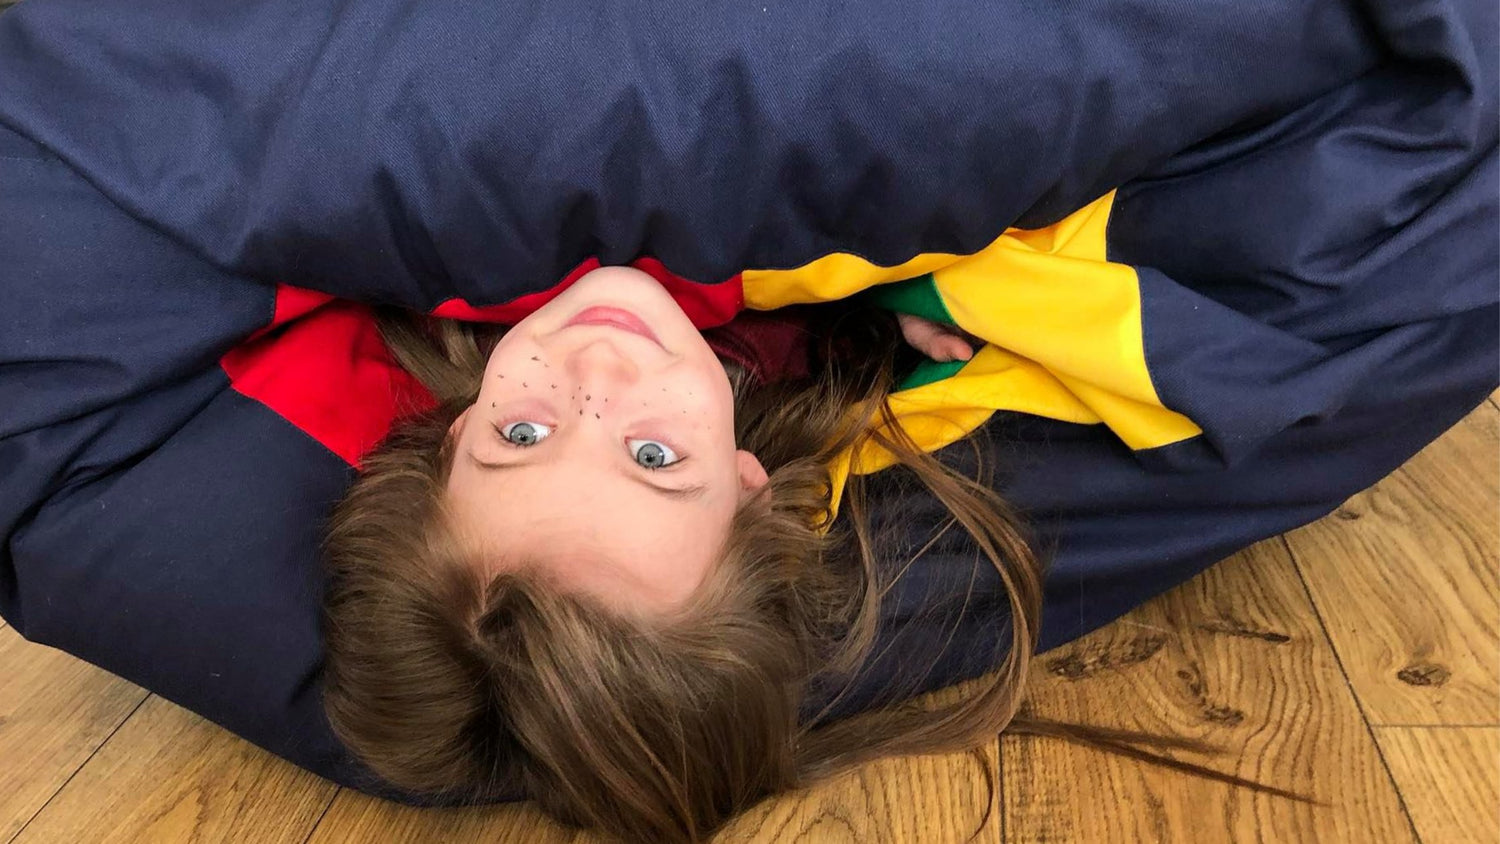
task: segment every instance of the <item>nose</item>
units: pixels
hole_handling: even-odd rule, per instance
[[[632,385],[640,378],[640,369],[636,362],[626,353],[606,339],[597,339],[579,347],[569,354],[565,365],[568,372],[581,386],[601,389],[612,386],[616,387]]]

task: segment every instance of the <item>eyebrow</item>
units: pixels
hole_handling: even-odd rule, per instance
[[[694,501],[702,498],[707,488],[707,484],[700,484],[679,488],[657,485],[642,475],[627,471],[621,471],[626,477],[636,483],[672,500],[681,501]],[[526,461],[489,462],[480,460],[470,451],[466,451],[466,456],[471,464],[483,471],[496,472],[508,470],[527,465]]]

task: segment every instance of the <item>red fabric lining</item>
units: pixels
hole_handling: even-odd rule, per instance
[[[712,328],[729,322],[744,306],[742,278],[738,275],[718,284],[702,284],[685,279],[666,270],[659,260],[641,257],[629,265],[654,277],[672,296],[698,329]],[[434,316],[480,322],[514,324],[550,301],[587,273],[601,266],[599,260],[591,258],[572,270],[555,286],[547,290],[521,296],[509,302],[496,305],[477,307],[457,298],[447,300],[429,312]]]
[[[331,294],[283,285],[278,285],[275,292],[275,299],[272,318],[268,324],[250,335],[249,341],[256,340],[278,327],[313,311],[336,298]]]
[[[432,408],[436,403],[426,389],[390,357],[368,306],[342,301],[319,304],[290,323],[234,348],[220,360],[234,390],[265,405],[356,468],[361,458],[388,433],[393,422],[400,417]],[[298,291],[289,296],[288,312],[309,302],[313,297],[298,297]],[[282,311],[279,290],[277,313]]]

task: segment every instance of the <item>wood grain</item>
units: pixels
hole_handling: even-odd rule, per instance
[[[1406,727],[1380,727],[1374,731],[1423,844],[1445,844],[1449,842],[1473,842],[1477,844],[1500,841],[1500,728]]]
[[[1007,842],[1125,842],[1332,841],[1399,842],[1413,839],[1394,787],[1281,541],[1272,539],[1247,550],[1074,644],[1042,656],[1033,679],[1032,703],[1038,716],[1203,740],[1223,748],[1223,755],[1180,753],[1181,758],[1307,795],[1327,805],[1315,806],[1224,785],[1051,740],[1007,736],[1001,741]]]
[[[753,842],[771,844],[783,842],[811,842],[835,844],[956,844],[972,840],[978,844],[1000,842],[1000,821],[997,808],[985,818],[987,805],[994,803],[982,765],[996,769],[996,746],[992,743],[979,754],[984,761],[966,753],[882,760],[802,792],[774,799],[741,816],[718,837],[718,842]]]
[[[483,841],[487,844],[582,844],[600,839],[573,831],[551,822],[529,803],[467,808],[416,808],[395,804],[343,788],[317,826],[307,844],[341,844],[353,841],[377,841],[383,844],[425,844],[429,842],[468,842]]]
[[[98,842],[182,842],[253,841],[257,844],[295,843],[304,841],[334,794],[336,787],[271,755],[163,699],[151,695],[15,839],[16,844],[40,844]]]
[[[146,692],[123,680],[54,649],[26,641],[12,628],[0,625],[0,715],[0,842],[9,841],[45,804],[146,697]]]
[[[714,839],[720,844],[798,842],[866,844],[923,844],[998,843],[1000,825],[994,805],[980,759],[967,753],[880,761],[810,789],[768,800],[735,820]],[[309,844],[375,840],[397,844],[436,841],[484,841],[496,844],[592,844],[603,839],[558,826],[529,804],[462,809],[413,809],[345,790],[340,792],[314,832]],[[996,749],[993,743],[978,754],[995,770]]]
[[[1500,411],[1485,403],[1454,428],[1377,486],[1353,497],[1334,514],[1286,537],[1345,669],[1372,725],[1496,724],[1500,706],[1500,567],[1496,561],[1500,542]]]

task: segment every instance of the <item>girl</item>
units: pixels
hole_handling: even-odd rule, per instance
[[[760,799],[875,757],[969,747],[994,735],[1015,715],[1041,601],[1040,570],[1013,517],[986,486],[959,476],[911,443],[887,406],[902,335],[894,318],[872,311],[809,318],[826,340],[814,371],[797,366],[797,342],[780,342],[776,353],[723,364],[671,297],[645,272],[615,267],[593,271],[497,339],[465,324],[386,322],[388,341],[397,359],[429,387],[442,406],[399,427],[373,456],[335,515],[328,541],[326,708],[337,734],[380,775],[411,790],[502,791],[520,786],[556,818],[640,841],[696,841]],[[873,536],[853,475],[834,524],[838,485],[829,467],[877,446],[923,480],[1003,579],[1010,595],[1010,649],[1000,669],[945,706],[879,710],[834,724],[798,717],[809,684],[839,681],[866,656],[886,583],[873,566]],[[964,339],[908,316],[904,332],[937,358],[968,357]]]
[[[611,266],[589,272],[504,334],[461,323],[385,315],[383,329],[393,354],[441,403],[400,425],[374,454],[334,515],[326,548],[331,579],[325,594],[325,706],[336,735],[377,774],[406,789],[490,798],[525,791],[556,819],[636,841],[698,841],[759,800],[877,757],[973,748],[1004,729],[1060,736],[1278,794],[1290,793],[1144,753],[1131,744],[1196,748],[1189,742],[1015,718],[1042,605],[1042,571],[1015,518],[982,477],[965,478],[919,447],[889,401],[896,375],[911,367],[901,339],[933,361],[967,361],[973,336],[918,317],[849,304],[738,320],[706,339],[656,280],[640,270]],[[870,654],[883,596],[901,576],[875,566],[882,535],[869,521],[861,493],[863,472],[891,464],[913,474],[937,498],[1005,588],[1009,626],[991,663],[1000,667],[940,705],[894,705],[842,720],[801,709],[810,689],[846,683]]]

